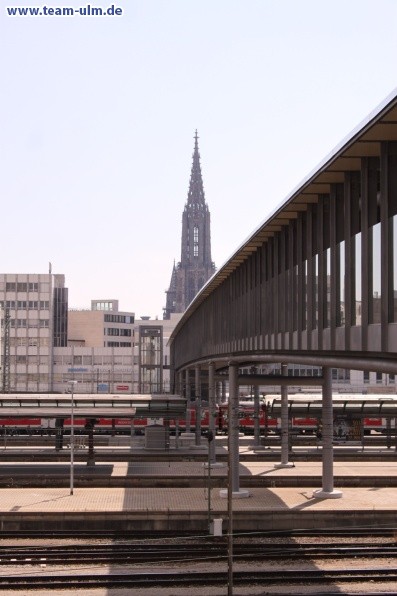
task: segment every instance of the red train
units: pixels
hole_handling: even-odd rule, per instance
[[[373,403],[373,412],[378,404],[386,404],[391,408],[396,409],[397,400],[390,396],[366,395],[348,395],[335,397],[335,403],[349,403],[351,410],[345,408],[343,417],[339,413],[335,417],[335,433],[339,433],[342,426],[345,433],[347,426],[352,425],[352,421],[360,419],[364,435],[374,430],[384,434],[395,428],[394,418],[377,416],[358,416],[356,412],[361,408],[363,403]],[[321,396],[309,394],[300,394],[295,396],[290,396],[290,409],[289,427],[291,431],[300,434],[316,434],[321,427],[321,409],[319,405],[315,408],[314,403],[321,404]],[[56,427],[56,419],[38,418],[0,418],[0,433],[15,434],[54,434]],[[155,423],[163,423],[162,419],[137,418],[133,420],[126,418],[99,418],[95,426],[95,433],[118,434],[143,433],[146,426]],[[273,433],[279,434],[281,430],[279,395],[267,395],[267,406],[261,401],[259,413],[259,421],[261,434]],[[241,433],[254,435],[254,406],[253,401],[240,402],[239,421]],[[226,403],[217,407],[215,425],[217,434],[227,433],[228,410]],[[201,427],[203,432],[208,431],[209,421],[208,408],[203,407],[201,411]],[[74,424],[76,434],[85,433],[85,419],[75,418]],[[311,411],[316,411],[316,415],[309,416],[300,414],[294,415],[294,406],[301,412],[305,409],[302,404],[310,404]],[[190,413],[190,427],[193,432],[196,425],[196,411],[193,404]],[[185,418],[178,420],[179,431],[184,432],[186,425]],[[169,420],[170,432],[175,432],[175,420]],[[65,419],[63,427],[68,431],[70,427],[70,419]],[[278,412],[275,417],[274,411]]]

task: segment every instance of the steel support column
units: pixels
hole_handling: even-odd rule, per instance
[[[323,443],[322,450],[322,488],[313,492],[313,497],[318,498],[338,498],[342,496],[342,492],[334,489],[333,464],[333,414],[332,391],[332,383],[331,368],[327,367],[323,369],[324,383],[323,388],[322,421],[323,425],[322,434],[322,439]]]
[[[227,498],[230,490],[232,498],[240,498],[249,496],[248,490],[240,490],[239,483],[239,408],[238,381],[238,366],[232,362],[229,366],[229,391],[228,414],[228,467],[229,471],[228,476],[228,489],[219,491],[222,498]]]
[[[201,371],[200,366],[195,366],[195,420],[196,418],[195,427],[195,442],[196,446],[201,446],[201,377],[200,375]]]
[[[228,416],[228,448],[230,464],[232,485],[231,483],[232,492],[239,492],[239,414],[238,391],[238,385],[237,381],[238,371],[238,367],[234,364],[229,366],[229,393]]]
[[[288,459],[289,455],[289,426],[288,403],[288,386],[284,384],[281,388],[281,463],[273,465],[276,468],[283,468],[294,467],[294,463],[289,463]],[[288,365],[282,362],[281,367],[282,376],[288,377]]]

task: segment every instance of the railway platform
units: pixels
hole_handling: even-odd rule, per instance
[[[210,477],[203,463],[197,461],[171,462],[116,462],[112,464],[100,461],[89,474],[93,477],[120,478],[125,486],[78,484],[77,479],[80,471],[79,466],[75,466],[76,482],[72,496],[68,484],[68,467],[63,463],[54,464],[38,463],[25,464],[31,475],[57,475],[67,481],[62,486],[17,488],[11,484],[0,489],[0,533],[13,530],[49,533],[53,531],[89,531],[146,533],[151,532],[178,533],[208,533],[210,519],[222,519],[222,529],[227,532],[227,499],[221,498],[219,486],[225,486],[228,467],[210,469]],[[342,489],[343,495],[341,499],[318,499],[313,497],[313,491],[321,484],[321,462],[297,462],[293,468],[275,469],[273,463],[252,461],[240,464],[241,486],[246,478],[260,481],[248,486],[249,498],[233,499],[233,527],[235,532],[280,531],[329,528],[367,528],[371,531],[378,531],[383,528],[397,528],[397,466],[389,462],[334,462],[335,488]],[[0,475],[18,478],[18,471],[13,464],[0,464]],[[85,477],[87,477],[87,467],[82,465]],[[351,479],[360,480],[355,486]],[[136,483],[128,484],[134,478]]]

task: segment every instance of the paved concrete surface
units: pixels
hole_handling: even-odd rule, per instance
[[[181,510],[200,511],[208,508],[208,486],[205,482],[202,488],[75,488],[71,497],[68,488],[0,488],[0,512],[23,512],[102,511]],[[342,499],[313,500],[311,487],[277,488],[273,487],[253,488],[249,490],[250,498],[234,500],[236,510],[299,509],[303,508],[332,510],[365,509],[395,509],[397,518],[397,488],[370,487],[344,488]],[[208,478],[208,471],[202,462],[187,461],[183,462],[134,462],[98,463],[92,472],[116,476],[198,477]],[[322,462],[297,462],[295,467],[275,469],[274,463],[250,461],[240,465],[240,476],[295,477],[322,478]],[[352,462],[334,462],[334,476],[375,477],[397,477],[397,462]],[[64,463],[34,463],[26,464],[2,463],[0,467],[0,474],[9,475],[24,471],[31,473],[59,472],[67,473],[70,468]],[[214,511],[226,511],[226,500],[219,497],[219,489],[213,488],[211,492],[211,504]],[[227,465],[211,469],[211,476],[227,476]],[[75,471],[87,472],[87,465],[75,465]]]
[[[184,516],[185,512],[198,513],[205,517],[208,507],[208,484],[204,482],[202,488],[116,487],[86,488],[75,487],[73,496],[68,488],[15,488],[10,487],[0,489],[0,516],[32,515],[32,519],[44,519],[46,514],[59,516],[77,514],[83,521],[87,515],[100,514],[107,516],[132,513],[156,516],[160,514]],[[397,522],[397,488],[383,488],[369,482],[367,487],[346,487],[342,489],[343,497],[336,499],[313,499],[313,492],[318,486],[318,480],[322,475],[322,461],[297,461],[292,468],[275,468],[275,462],[255,461],[252,440],[240,445],[240,453],[253,454],[252,460],[240,462],[240,476],[313,478],[313,486],[277,487],[270,486],[249,488],[249,498],[233,499],[233,511],[248,515],[258,511],[261,518],[267,512],[272,515],[278,512],[292,515],[295,522],[300,513],[327,514],[354,515],[358,512],[370,516],[383,511],[388,524]],[[100,462],[100,454],[110,452],[96,449],[97,464],[92,470],[83,463],[75,463],[75,473],[98,474],[123,477],[133,476],[140,477],[150,476],[178,478],[208,477],[208,470],[202,461],[134,461]],[[334,477],[392,478],[397,476],[397,461],[359,461],[354,459],[356,447],[351,449],[352,461],[334,462]],[[70,469],[67,462],[44,462],[18,463],[6,462],[7,450],[1,450],[0,475],[24,474],[67,473]],[[221,498],[219,488],[211,489],[211,511],[213,516],[226,517],[227,499]],[[227,465],[211,469],[211,477],[227,476]],[[18,452],[28,455],[33,449],[19,447]],[[204,448],[186,450],[187,457],[200,450]],[[221,444],[219,450],[225,449]]]
[[[208,510],[207,489],[189,489],[157,488],[150,489],[124,488],[75,488],[72,496],[69,489],[24,489],[0,489],[0,513],[45,513],[131,512],[204,511]],[[294,511],[304,510],[317,511],[382,511],[386,510],[395,511],[397,520],[397,490],[388,488],[345,488],[341,499],[317,499],[313,498],[311,489],[279,488],[254,488],[249,490],[250,498],[233,499],[233,511],[263,511],[287,510]],[[220,497],[218,489],[212,489],[211,494],[211,508],[214,513],[227,513],[227,500]]]

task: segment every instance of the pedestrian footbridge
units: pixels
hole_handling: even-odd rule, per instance
[[[210,404],[214,407],[216,380],[223,374],[228,383],[231,467],[235,470],[233,492],[238,494],[238,419],[238,387],[242,369],[255,371],[251,384],[256,387],[270,383],[258,375],[255,368],[278,362],[285,374],[289,363],[323,368],[322,378],[311,379],[313,384],[322,386],[324,485],[318,496],[341,496],[333,487],[332,470],[332,389],[331,368],[373,371],[395,375],[397,371],[397,89],[391,95],[319,164],[270,216],[261,222],[249,238],[242,243],[206,284],[186,310],[171,336],[171,360],[175,375],[176,391],[184,391],[187,398],[201,396],[201,383],[208,383]],[[285,429],[284,448],[281,464],[287,466],[288,433]],[[288,412],[284,407],[283,419],[286,425]],[[268,197],[264,188],[264,212]],[[250,197],[242,197],[241,209]]]

